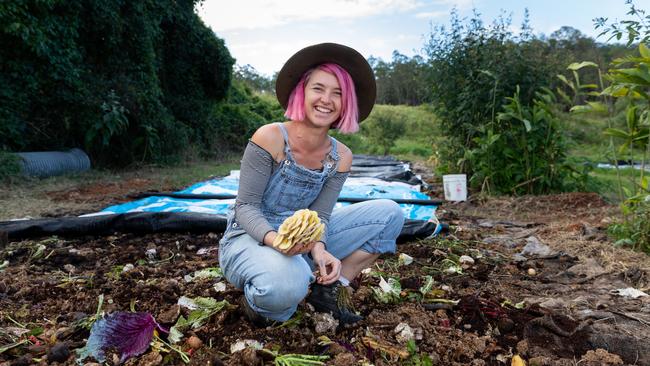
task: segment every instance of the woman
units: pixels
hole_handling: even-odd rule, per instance
[[[302,49],[287,61],[278,75],[275,91],[289,121],[262,126],[253,135],[245,151],[241,164],[239,189],[235,205],[228,215],[228,226],[220,243],[219,260],[225,276],[235,287],[243,289],[245,295],[241,305],[246,317],[261,327],[273,321],[287,321],[305,296],[317,311],[330,312],[341,324],[357,322],[362,318],[337,299],[348,292],[349,282],[378,258],[380,254],[395,251],[395,241],[403,225],[403,214],[398,205],[390,200],[374,200],[332,210],[352,165],[352,154],[349,148],[327,134],[332,127],[346,133],[356,132],[360,121],[368,116],[374,104],[376,89],[373,72],[363,56],[351,48],[333,43],[323,43]],[[321,241],[299,243],[286,251],[272,247],[279,225],[297,210],[305,208],[316,211],[326,229]],[[312,268],[317,271],[318,277],[314,276]]]

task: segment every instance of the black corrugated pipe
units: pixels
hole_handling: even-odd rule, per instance
[[[75,148],[65,152],[54,151],[42,152],[32,152],[16,153],[20,158],[21,170],[24,175],[42,178],[64,174],[74,172],[82,172],[90,169],[90,160],[86,153],[79,149]]]

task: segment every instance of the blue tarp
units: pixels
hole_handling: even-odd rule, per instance
[[[230,205],[234,203],[234,199],[219,200],[215,199],[184,199],[152,196],[142,199],[106,208],[100,213],[113,214],[140,212],[189,212],[219,214],[225,215]],[[350,177],[346,182],[339,197],[358,198],[379,198],[430,199],[427,195],[419,191],[419,186],[400,182],[388,182],[384,180],[373,178]],[[198,183],[175,193],[194,194],[229,194],[236,195],[239,181],[238,171],[233,171],[229,176]],[[400,204],[407,219],[427,221],[435,217],[436,206],[428,206],[409,204]],[[350,204],[346,202],[337,202],[335,208]]]

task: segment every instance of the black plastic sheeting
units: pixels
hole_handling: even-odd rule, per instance
[[[412,171],[406,168],[407,163],[395,159],[394,157],[388,156],[354,155],[353,163],[350,174],[351,177],[366,177],[377,178],[388,181],[399,181],[413,185],[415,184],[424,184]]]
[[[232,199],[236,198],[236,195],[228,194],[202,194],[204,193],[196,194],[180,193],[170,192],[145,192],[128,196],[135,199],[144,198],[154,196],[161,197],[169,197],[183,199]],[[399,203],[419,205],[428,205],[437,206],[443,203],[445,201],[438,199],[430,199],[426,200],[422,199],[412,199],[390,198],[393,202]],[[340,197],[336,200],[339,202],[346,202],[357,203],[380,198],[350,197]]]
[[[101,215],[82,217],[70,217],[24,220],[0,222],[0,232],[6,233],[9,241],[18,241],[30,238],[55,235],[64,237],[94,235],[108,235],[116,232],[144,234],[158,232],[185,232],[198,233],[215,232],[222,233],[226,227],[226,217],[221,215],[194,213],[164,212],[139,212],[135,213]],[[406,220],[397,242],[403,242],[419,238],[425,238],[432,234],[436,227],[436,223],[418,220]]]

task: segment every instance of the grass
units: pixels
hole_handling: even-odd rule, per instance
[[[625,129],[625,114],[619,114],[609,120],[593,116],[577,115],[565,113],[560,116],[570,144],[568,156],[588,164],[609,163],[615,160],[632,160],[639,162],[643,157],[643,152],[638,149],[634,151],[623,154],[616,150],[622,142],[616,140],[612,141],[602,132],[609,126]],[[390,150],[390,154],[395,156],[399,159],[413,161],[421,161],[435,170],[430,158],[435,152],[435,147],[445,143],[444,139],[440,136],[439,125],[435,114],[427,107],[387,106],[376,106],[379,112],[390,110],[399,115],[406,127],[406,132],[403,136],[395,140],[395,144]],[[589,173],[593,183],[588,186],[611,203],[620,203],[617,173],[615,169],[595,168]],[[639,171],[632,169],[620,169],[622,187],[630,192],[635,192],[635,181],[638,182]],[[377,153],[376,148],[370,145],[362,133],[352,137],[353,151],[368,154]]]
[[[593,162],[607,162],[606,152],[608,149],[609,139],[604,136],[603,132],[607,125],[607,121],[603,119],[572,115],[573,114],[562,114],[559,118],[563,121],[562,126],[571,144],[569,155],[575,157],[580,157],[585,158]]]
[[[224,176],[229,174],[231,170],[235,170],[240,169],[239,158],[232,157],[224,161],[203,161],[190,163],[173,167],[151,167],[147,173],[149,177],[155,177],[161,179],[161,187],[167,186],[179,189],[214,176]]]
[[[622,142],[608,137],[602,132],[610,125],[617,128],[625,129],[625,117],[622,113],[608,120],[604,118],[591,116],[566,114],[562,115],[563,127],[570,142],[569,156],[589,164],[608,163],[613,164],[615,160],[640,162],[643,158],[643,152],[639,149],[622,153],[618,149]],[[607,200],[614,203],[621,203],[618,184],[618,175],[615,169],[595,168],[589,175],[593,180],[593,189]],[[635,182],[639,179],[640,171],[623,167],[620,171],[622,187],[630,192],[635,192]]]
[[[609,202],[619,203],[621,202],[619,194],[618,179],[617,174],[615,169],[599,168],[595,168],[590,174],[597,183],[597,193],[598,193]],[[621,183],[623,188],[633,193],[634,189],[635,181],[638,180],[639,172],[638,170],[630,169],[620,169]]]
[[[395,141],[395,146],[390,150],[391,154],[400,156],[402,155],[419,156],[417,157],[427,158],[433,154],[433,147],[432,143],[414,141],[410,139],[406,138],[402,138]]]

